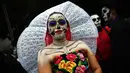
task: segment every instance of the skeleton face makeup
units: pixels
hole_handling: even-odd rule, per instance
[[[65,32],[67,29],[67,22],[65,18],[62,14],[54,13],[56,14],[53,14],[49,17],[48,22],[48,26],[49,32],[53,37],[55,39],[61,39],[65,37]]]
[[[92,15],[91,18],[96,26],[99,27],[101,26],[101,21],[100,17],[96,14],[94,15]]]
[[[106,7],[103,7],[102,9],[102,13],[104,21],[108,21],[110,16],[110,9]]]

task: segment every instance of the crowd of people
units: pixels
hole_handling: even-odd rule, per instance
[[[118,9],[115,7],[113,6],[109,6],[107,5],[103,7],[101,11],[102,15],[102,16],[99,17],[98,15],[92,15],[91,17],[98,29],[99,37],[97,39],[97,50],[96,57],[99,63],[102,68],[103,73],[127,73],[128,71],[128,67],[126,67],[130,65],[130,64],[127,59],[130,55],[128,54],[129,50],[129,46],[128,42],[130,41],[130,32],[129,28],[130,30],[130,25],[128,20],[125,20],[125,18],[123,18],[123,16],[118,13]],[[104,23],[101,23],[101,19],[99,18],[103,18]],[[97,22],[98,20],[98,24]],[[102,26],[103,25],[105,26]]]

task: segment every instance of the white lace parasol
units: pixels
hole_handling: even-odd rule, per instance
[[[64,14],[68,21],[69,21],[72,35],[73,40],[81,40],[85,42],[91,49],[94,54],[96,51],[96,39],[98,35],[97,29],[90,17],[83,9],[73,3],[69,1],[68,1],[53,7],[45,11],[34,18],[28,27],[24,30],[19,38],[17,45],[18,60],[27,71],[29,73],[37,73],[37,55],[39,50],[45,46],[44,40],[46,31],[47,29],[47,20],[49,15],[54,12],[60,12]]]

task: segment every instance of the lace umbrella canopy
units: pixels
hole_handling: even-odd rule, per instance
[[[18,59],[20,63],[21,63],[24,68],[25,69],[26,69],[28,73],[38,73],[37,70],[37,57],[38,51],[44,47],[45,45],[45,38],[47,27],[47,20],[49,15],[54,12],[61,12],[66,17],[70,24],[70,27],[72,36],[72,40],[81,40],[85,42],[91,49],[94,54],[95,54],[96,50],[96,39],[98,36],[97,28],[96,27],[88,14],[81,8],[73,3],[69,1],[63,3],[53,7],[43,12],[34,18],[29,25],[22,33],[19,38],[17,43],[17,47]]]

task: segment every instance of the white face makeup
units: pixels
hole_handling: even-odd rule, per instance
[[[109,17],[110,9],[106,7],[103,7],[102,9],[102,13],[104,21],[108,21],[109,19]]]
[[[96,26],[97,27],[101,26],[101,21],[100,17],[96,14],[94,15],[92,15],[91,18]]]
[[[65,18],[62,14],[58,13],[60,14],[56,13],[54,14],[53,14],[49,17],[48,22],[48,26],[49,32],[53,37],[55,39],[63,39],[61,38],[65,37],[65,32],[67,29],[67,22]]]

